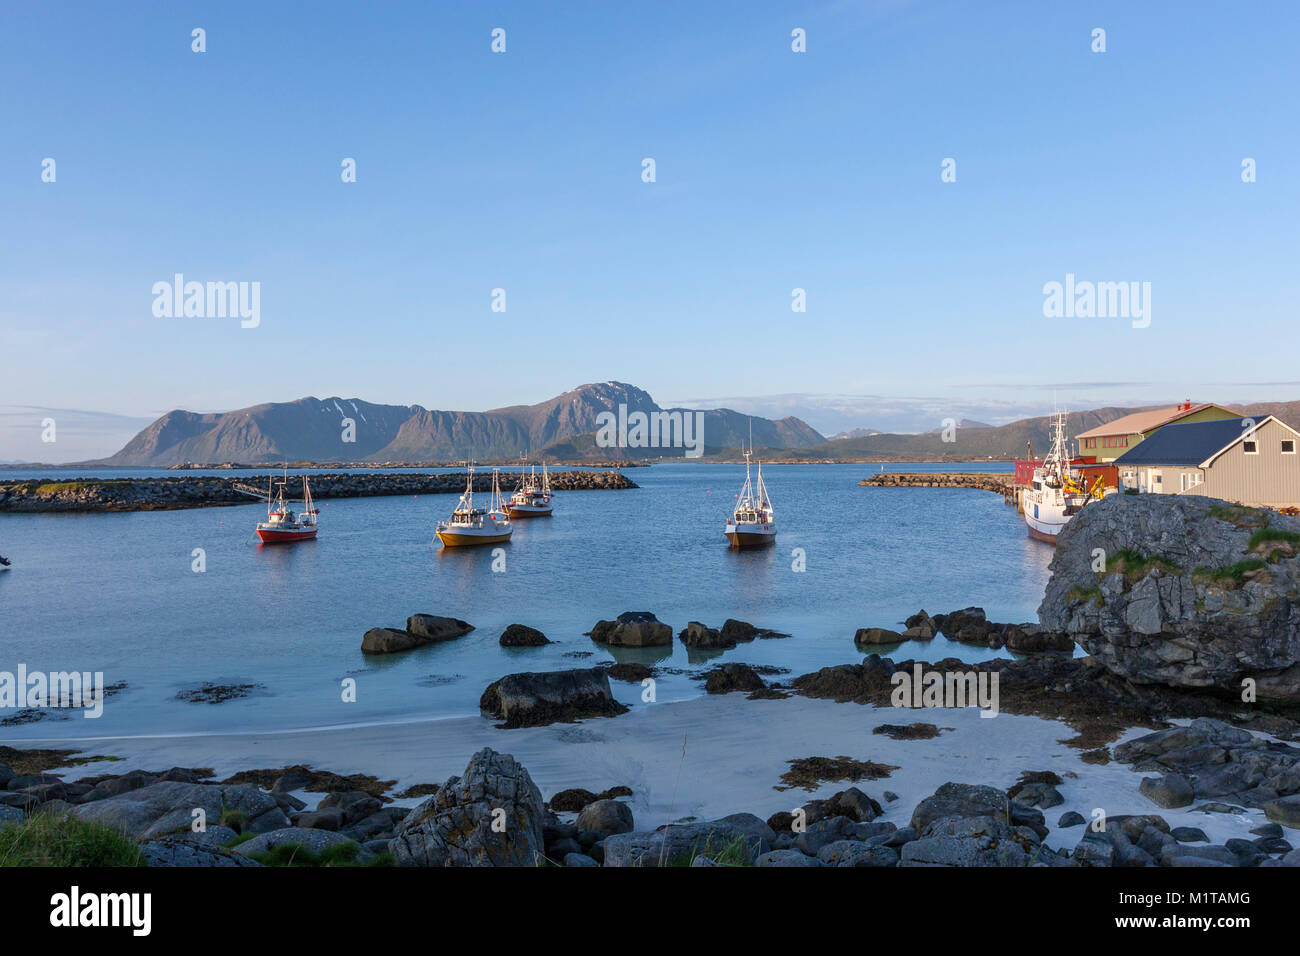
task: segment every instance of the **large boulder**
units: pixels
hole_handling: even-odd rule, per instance
[[[599,621],[588,634],[594,641],[614,647],[634,647],[671,646],[673,636],[671,627],[659,621],[652,612],[624,612],[614,621]]]
[[[683,824],[670,824],[650,832],[633,832],[611,835],[604,840],[604,865],[608,867],[653,867],[685,864],[700,856],[716,857],[725,852],[736,857],[738,862],[752,864],[757,857],[770,851],[775,835],[765,822],[750,814],[735,814],[715,821]]]
[[[426,614],[415,614],[408,617],[406,629],[388,628],[372,628],[363,635],[362,653],[379,654],[394,653],[455,639],[473,630],[473,626],[462,620]]]
[[[735,639],[723,639],[719,630],[714,628],[710,628],[700,622],[692,621],[677,635],[684,645],[691,648],[704,649],[729,649],[735,647]]]
[[[507,675],[488,686],[480,698],[480,709],[484,715],[503,721],[506,728],[540,726],[559,721],[570,722],[584,718],[616,716],[626,712],[628,708],[613,698],[606,669],[600,667],[549,672],[530,672]]]
[[[254,787],[229,785],[194,784],[175,781],[163,781],[100,800],[75,806],[72,811],[78,817],[115,827],[133,839],[146,840],[190,831],[196,817],[195,810],[201,810],[204,824],[218,825],[224,811],[240,812],[244,818],[243,831],[260,833],[288,826],[290,821],[273,796]]]
[[[511,624],[504,630],[499,639],[500,646],[507,647],[524,647],[541,646],[551,643],[540,630],[521,624]]]
[[[630,832],[634,829],[634,820],[631,808],[625,803],[611,799],[600,799],[587,804],[578,815],[576,822],[577,829],[605,836],[621,833]]]
[[[1300,518],[1244,507],[1199,495],[1113,495],[1083,509],[1060,534],[1039,616],[1044,627],[1067,633],[1110,671],[1135,683],[1214,689],[1239,696],[1245,678],[1254,680],[1258,699],[1300,704],[1300,564],[1293,541],[1300,540]]]
[[[380,654],[395,653],[412,649],[421,646],[425,643],[406,630],[394,628],[380,628],[368,629],[364,634],[361,649],[364,654]]]
[[[242,856],[249,857],[261,853],[268,852],[282,846],[297,846],[312,854],[319,854],[330,847],[355,841],[342,834],[328,830],[293,827],[286,827],[258,835],[234,847],[234,852]]]
[[[748,665],[736,662],[730,662],[718,666],[707,673],[705,684],[706,692],[710,694],[723,694],[738,691],[751,692],[764,689],[766,685],[756,671]]]
[[[947,817],[988,817],[1005,824],[1010,824],[1010,804],[1006,793],[989,786],[964,784],[949,782],[939,787],[935,794],[922,800],[914,809],[910,826],[921,834],[932,821]]]
[[[223,868],[240,867],[260,867],[261,864],[238,853],[215,846],[200,843],[190,840],[170,837],[144,842],[140,848],[145,865],[152,867],[219,867]]]
[[[1038,849],[1036,835],[1025,828],[1013,828],[1007,823],[988,815],[963,815],[939,817],[929,823],[918,838],[903,845],[900,865],[910,867],[1019,867],[1028,865],[1033,858],[1031,854]]]
[[[408,617],[406,630],[419,639],[427,643],[438,643],[457,638],[474,630],[474,626],[462,620],[449,617],[418,613]]]
[[[855,644],[859,646],[868,645],[884,645],[900,643],[905,640],[902,634],[892,630],[878,627],[857,629],[854,638]]]
[[[402,821],[388,847],[398,866],[535,866],[544,859],[544,826],[546,815],[541,794],[528,773],[513,757],[485,748],[472,757],[463,775],[450,778],[435,795],[423,802]]]

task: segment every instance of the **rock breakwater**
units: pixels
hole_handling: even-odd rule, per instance
[[[184,476],[151,478],[78,478],[63,480],[41,479],[0,483],[0,512],[20,513],[152,511],[244,504],[257,500],[240,491],[237,485],[265,488],[268,478],[266,474],[244,478]],[[465,474],[330,473],[310,476],[313,496],[318,500],[361,497],[460,493],[465,489]],[[573,470],[551,473],[550,484],[555,491],[620,490],[639,487],[618,471]],[[491,474],[477,474],[474,481],[475,492],[491,492]],[[296,476],[290,476],[289,492],[302,488]],[[508,490],[514,478],[508,474],[503,480]]]

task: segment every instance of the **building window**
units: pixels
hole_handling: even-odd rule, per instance
[[[1293,439],[1281,441],[1281,454],[1296,454],[1295,440]]]
[[[1243,452],[1247,455],[1254,455],[1258,454],[1258,443],[1254,440],[1245,440],[1243,443]]]

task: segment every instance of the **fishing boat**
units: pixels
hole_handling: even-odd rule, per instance
[[[0,572],[9,571],[12,565],[11,561],[0,554]]]
[[[769,546],[775,543],[776,529],[773,510],[762,475],[761,462],[758,463],[756,481],[751,481],[750,461],[752,448],[744,453],[746,461],[746,478],[731,517],[726,521],[725,534],[732,548],[749,548]]]
[[[506,504],[506,512],[511,519],[545,516],[551,516],[553,509],[553,497],[549,483],[549,475],[544,462],[540,483],[533,465],[528,474],[521,473],[521,481],[519,487]]]
[[[1065,415],[1059,412],[1053,417],[1050,427],[1052,442],[1051,449],[1041,464],[1035,467],[1022,499],[1024,517],[1030,537],[1053,544],[1070,519],[1090,501],[1104,493],[1104,483],[1100,478],[1091,490],[1087,488],[1070,464],[1070,459],[1065,446]]]
[[[296,513],[289,506],[284,494],[287,483],[287,468],[284,479],[274,483],[275,489],[272,494],[272,479],[268,475],[268,489],[265,496],[268,504],[267,520],[256,525],[256,533],[261,542],[269,544],[292,543],[316,538],[318,510],[314,508],[307,475],[303,475],[303,500],[302,510]]]
[[[439,521],[435,527],[436,537],[444,547],[461,547],[503,543],[510,539],[513,529],[500,492],[498,469],[493,469],[492,496],[490,508],[485,511],[475,507],[473,500],[473,464],[468,464],[467,469],[467,486],[456,507],[447,521]]]

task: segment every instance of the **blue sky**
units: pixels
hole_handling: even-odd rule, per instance
[[[642,385],[660,400],[803,412],[825,430],[858,425],[933,427],[947,414],[999,421],[1061,402],[1076,407],[1170,400],[1300,399],[1296,326],[1300,143],[1295,116],[1300,4],[890,2],[813,4],[87,3],[9,7],[0,41],[0,459],[39,456],[16,437],[44,407],[147,419],[175,407],[214,411],[314,394],[469,410],[540,400],[583,382],[616,379]],[[155,318],[151,286],[180,272],[188,279],[261,282],[261,325],[216,318]],[[1116,318],[1044,319],[1042,286],[1065,278],[1152,283],[1151,327]],[[342,158],[356,158],[358,182],[340,182]],[[790,311],[792,288],[807,290],[807,313]],[[1256,159],[1258,182],[1241,182],[1242,158]],[[506,289],[507,313],[491,312],[491,289]],[[206,29],[207,53],[191,52],[192,28]],[[57,182],[41,183],[42,158],[56,159]],[[807,30],[807,53],[790,51],[793,28]],[[490,52],[494,27],[506,29],[507,53]],[[944,158],[957,160],[957,182],[939,181]],[[1106,53],[1090,52],[1093,28],[1106,29]],[[656,160],[657,182],[641,182],[642,158]]]

